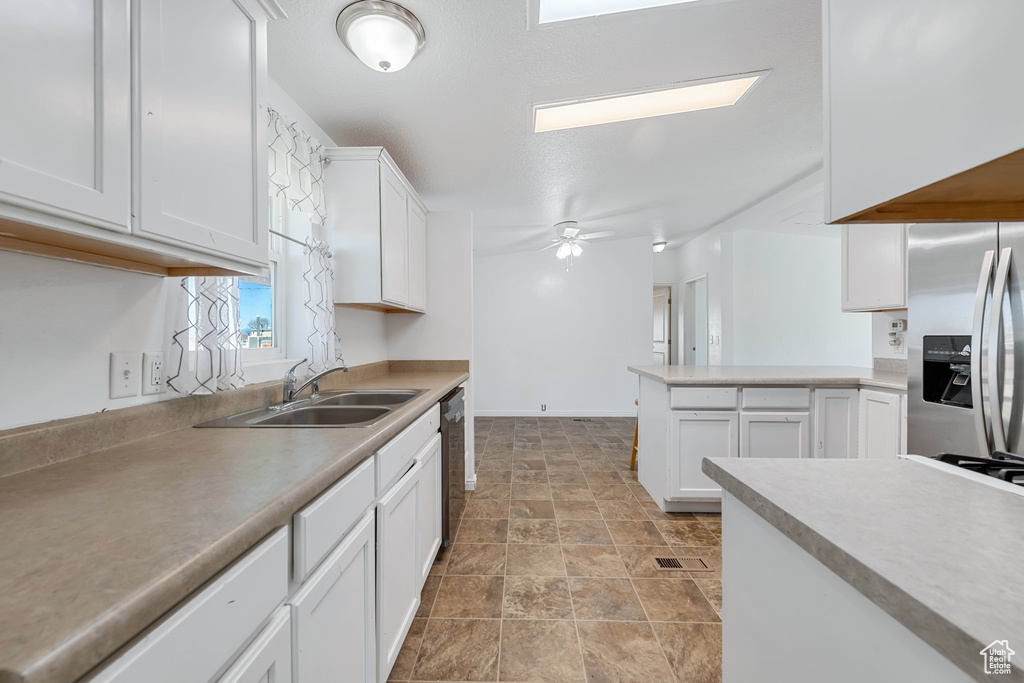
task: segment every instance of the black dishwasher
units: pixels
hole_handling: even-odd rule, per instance
[[[441,417],[440,429],[442,440],[441,478],[442,482],[442,547],[448,547],[451,543],[451,527],[450,523],[451,499],[465,499],[465,389],[459,386],[443,398],[440,403]]]

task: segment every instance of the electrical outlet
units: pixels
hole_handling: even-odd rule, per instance
[[[546,404],[541,404],[541,411],[544,412],[546,411]]]
[[[140,376],[139,369],[141,361],[141,354],[137,352],[112,352],[110,356],[109,383],[109,395],[110,399],[138,396],[140,387]]]
[[[163,360],[163,354],[158,352],[147,352],[143,353],[142,370],[142,394],[146,395],[159,394],[164,392]]]

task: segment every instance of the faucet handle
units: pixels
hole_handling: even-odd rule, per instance
[[[308,358],[305,358],[300,361],[294,364],[287,372],[285,376],[286,381],[290,379],[294,380],[294,372],[299,366],[308,361]]]

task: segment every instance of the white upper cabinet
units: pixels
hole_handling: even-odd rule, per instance
[[[384,311],[426,311],[426,207],[383,147],[328,148],[326,154],[331,163],[325,171],[325,194],[328,218],[327,225],[335,261],[335,304]]]
[[[874,224],[842,227],[842,310],[847,311],[875,311],[907,308],[907,227],[901,224]]]
[[[138,188],[133,230],[148,237],[263,266],[268,260],[266,132],[266,14],[254,0],[136,0],[139,30],[137,87],[139,93]]]
[[[123,0],[55,0],[51,2],[4,2],[0,29],[0,94],[0,201],[12,206],[0,208],[0,214],[18,220],[35,219],[17,209],[42,212],[51,216],[116,231],[128,232],[130,204],[130,36],[128,6]]]
[[[892,222],[1021,220],[1024,216],[1024,128],[1021,124],[1024,90],[1019,86],[1024,50],[1019,31],[1024,24],[1024,4],[1018,0],[823,0],[826,203],[825,215],[828,222]]]

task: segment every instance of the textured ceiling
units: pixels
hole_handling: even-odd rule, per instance
[[[471,211],[474,215],[476,253],[482,255],[541,248],[554,234],[552,226],[562,220],[578,220],[582,231],[616,230],[615,239],[647,235],[682,243],[822,164],[820,0],[710,0],[529,29],[529,0],[400,0],[421,20],[427,36],[425,49],[402,71],[386,75],[367,68],[346,50],[335,34],[334,20],[349,0],[283,0],[289,19],[270,23],[269,74],[341,145],[384,145],[433,211]],[[677,82],[770,69],[771,73],[737,106],[535,135],[531,130],[531,104],[662,86]]]

